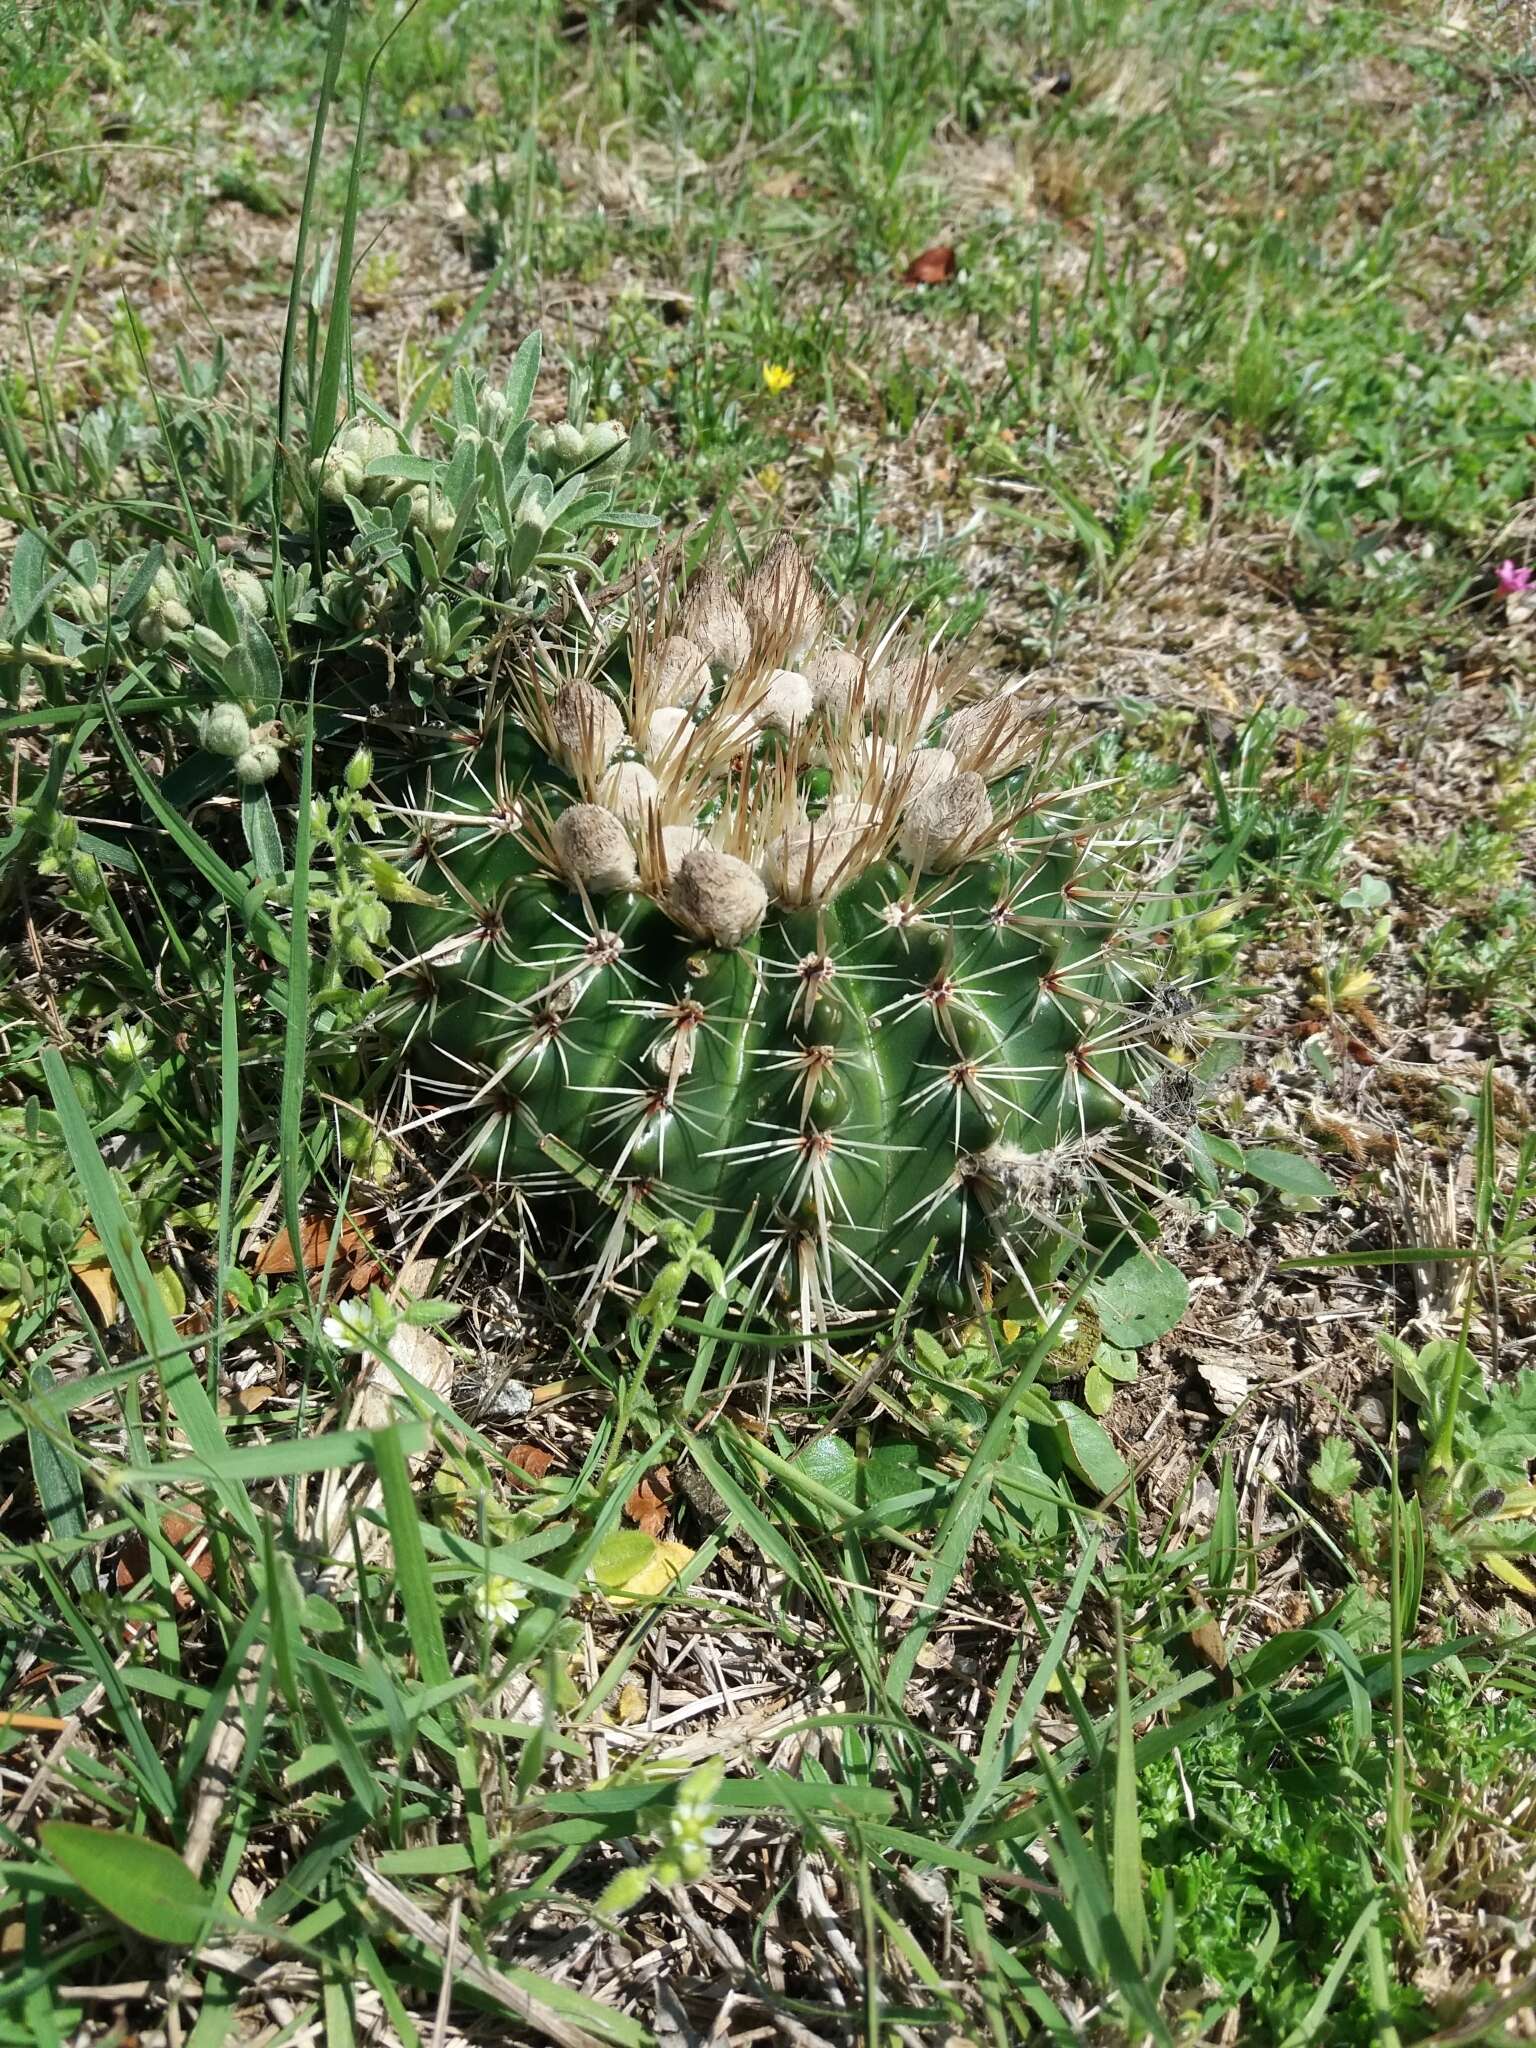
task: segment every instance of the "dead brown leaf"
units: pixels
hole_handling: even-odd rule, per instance
[[[334,1293],[362,1292],[379,1277],[381,1268],[368,1252],[360,1233],[350,1216],[340,1220],[333,1215],[318,1214],[300,1220],[300,1253],[305,1273],[323,1272],[329,1258],[332,1262],[332,1285]],[[258,1276],[283,1277],[295,1274],[298,1265],[288,1230],[284,1228],[257,1251],[253,1269]]]
[[[941,284],[952,281],[957,273],[956,252],[950,244],[936,244],[922,251],[908,266],[903,275],[903,282],[916,286]]]
[[[643,1480],[626,1502],[624,1512],[643,1533],[659,1540],[666,1526],[672,1489],[670,1473],[666,1467],[659,1467]]]
[[[543,1478],[553,1462],[553,1454],[545,1448],[531,1444],[523,1444],[515,1447],[507,1453],[508,1463],[527,1475],[528,1479],[535,1482]]]
[[[213,1562],[203,1524],[172,1509],[162,1515],[160,1525],[162,1535],[182,1555],[186,1570],[205,1582],[212,1580]],[[115,1566],[114,1582],[119,1592],[127,1592],[148,1572],[150,1559],[148,1543],[141,1535],[135,1534],[123,1542]],[[172,1591],[177,1611],[185,1612],[195,1605],[194,1597],[184,1584],[178,1583]]]

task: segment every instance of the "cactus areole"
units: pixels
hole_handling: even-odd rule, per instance
[[[764,1306],[775,1303],[802,1329],[897,1303],[930,1246],[921,1297],[957,1311],[1010,1285],[1031,1292],[1073,1245],[1144,1210],[1155,1092],[1170,1070],[1155,937],[1129,921],[1108,859],[1079,828],[1039,726],[1008,697],[956,709],[957,676],[931,652],[888,636],[840,647],[827,637],[820,598],[798,555],[781,542],[738,592],[706,573],[673,615],[654,619],[578,678],[526,680],[495,729],[416,789],[411,879],[430,898],[399,913],[412,1127],[436,1132],[446,1169],[468,1169],[532,1226],[557,1192],[574,1201],[590,1302],[645,1284],[632,1254],[649,1217],[713,1218],[711,1245]]]

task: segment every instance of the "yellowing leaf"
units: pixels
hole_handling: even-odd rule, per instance
[[[675,1540],[660,1541],[640,1531],[617,1531],[604,1542],[592,1567],[595,1580],[616,1606],[663,1595],[695,1555],[691,1548]]]
[[[90,1299],[103,1326],[110,1326],[116,1321],[119,1299],[111,1267],[94,1234],[86,1233],[82,1237],[71,1260],[71,1271]]]
[[[150,1269],[157,1289],[168,1310],[174,1318],[186,1314],[187,1304],[185,1290],[178,1273],[164,1260],[150,1260]]]
[[[614,1705],[613,1719],[619,1726],[627,1726],[642,1720],[646,1717],[648,1703],[645,1689],[631,1679],[620,1686]]]

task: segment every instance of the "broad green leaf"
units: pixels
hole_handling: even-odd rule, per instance
[[[1298,1154],[1275,1148],[1261,1147],[1247,1150],[1244,1156],[1246,1175],[1285,1194],[1312,1199],[1330,1199],[1337,1196],[1338,1189],[1332,1180],[1308,1160]]]
[[[856,1498],[858,1479],[858,1461],[853,1449],[845,1440],[828,1434],[816,1440],[794,1461],[795,1469],[824,1487],[850,1500]]]
[[[105,1911],[146,1939],[178,1947],[192,1947],[204,1937],[216,1907],[212,1896],[173,1850],[144,1836],[65,1821],[44,1822],[38,1831],[43,1848],[83,1892]]]
[[[1171,1330],[1180,1320],[1189,1302],[1188,1283],[1176,1267],[1148,1252],[1138,1250],[1090,1283],[1087,1292],[1099,1319],[1102,1334],[1110,1345],[1121,1350],[1135,1350]]]
[[[1055,1433],[1058,1447],[1066,1463],[1081,1479],[1101,1496],[1112,1494],[1128,1478],[1128,1469],[1102,1425],[1092,1416],[1068,1401],[1059,1400],[1056,1404],[1059,1419]]]

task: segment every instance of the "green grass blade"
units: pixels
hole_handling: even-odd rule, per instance
[[[424,1683],[430,1687],[449,1684],[451,1673],[440,1610],[431,1579],[421,1533],[418,1506],[409,1473],[401,1430],[398,1425],[373,1432],[374,1456],[380,1482],[385,1517],[393,1543],[397,1586]]]
[[[277,403],[277,437],[281,453],[288,452],[293,375],[293,363],[304,288],[306,254],[314,210],[329,114],[334,100],[350,18],[351,0],[332,0],[326,56],[316,105],[293,259],[280,363]],[[273,489],[281,498],[280,463],[274,467]],[[280,501],[276,509],[280,520]]]
[[[88,1526],[83,1488],[77,1462],[62,1449],[56,1436],[73,1443],[67,1422],[60,1422],[53,1434],[34,1425],[28,1431],[29,1452],[39,1505],[52,1538],[64,1544],[86,1537]],[[92,1575],[88,1557],[81,1553],[69,1564],[68,1575],[77,1592],[86,1593],[92,1589]],[[28,1378],[32,1395],[48,1395],[57,1385],[49,1365],[41,1362],[34,1365]]]
[[[226,1455],[224,1434],[214,1403],[180,1339],[93,1136],[62,1055],[50,1047],[41,1054],[41,1063],[84,1199],[143,1348],[159,1369],[168,1403],[198,1458],[212,1468]],[[243,1490],[229,1478],[214,1480],[221,1501],[233,1519],[248,1535],[255,1532],[256,1519]]]

